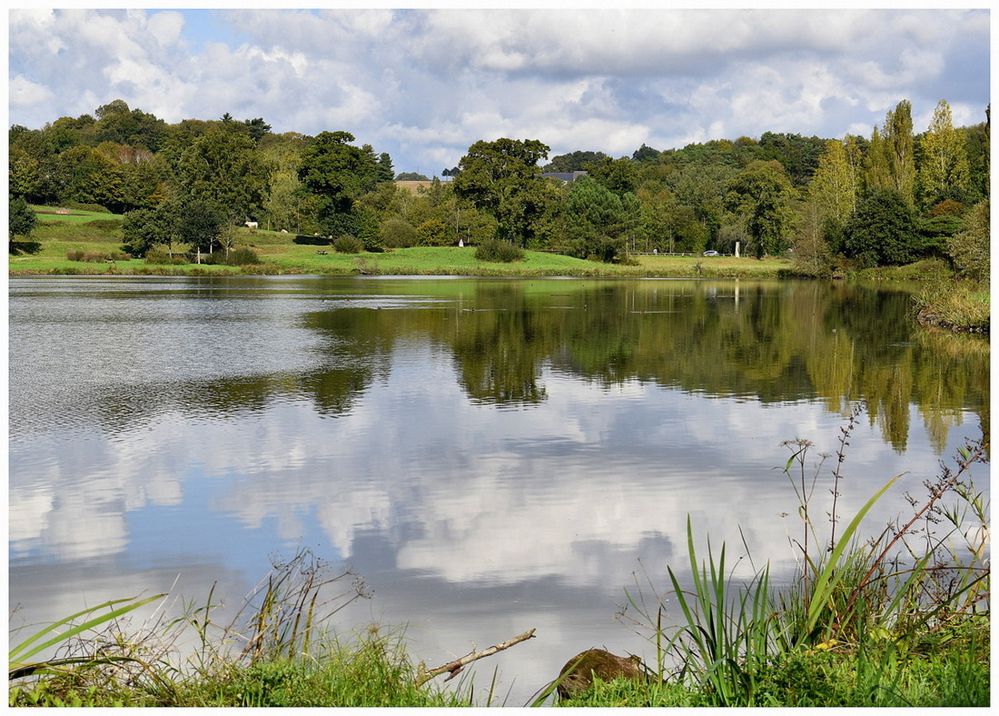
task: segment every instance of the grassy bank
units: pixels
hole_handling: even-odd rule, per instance
[[[890,646],[867,647],[857,654],[839,654],[824,652],[794,655],[772,665],[756,686],[753,703],[757,707],[840,707],[844,708],[887,707],[905,708],[982,707],[990,704],[990,680],[988,641],[986,637],[977,643],[966,642],[963,647],[949,647],[940,654],[906,654]],[[597,681],[591,690],[577,698],[561,702],[560,706],[585,707],[708,707],[718,705],[714,694],[677,683],[643,684],[625,680]],[[988,630],[986,625],[980,630],[984,638]]]
[[[960,278],[945,261],[938,259],[926,259],[908,265],[865,269],[857,272],[853,278],[861,283],[878,286],[889,285],[908,292],[912,295],[914,316],[921,325],[943,329],[954,332],[973,333],[989,333],[990,315],[990,289],[988,283],[980,283]]]
[[[185,606],[178,617],[168,614],[177,606],[164,595],[111,601],[86,610],[29,634],[12,634],[8,662],[10,685],[9,706],[227,706],[246,707],[269,706],[470,706],[472,693],[461,686],[448,692],[424,677],[420,666],[412,665],[399,638],[373,627],[346,641],[329,630],[333,615],[366,593],[363,584],[349,572],[334,572],[307,550],[279,565],[256,586],[231,621],[216,622],[220,606],[211,593],[202,607]]]
[[[291,234],[243,228],[237,229],[237,246],[252,249],[260,258],[261,264],[242,266],[191,264],[159,264],[114,255],[121,250],[121,216],[90,211],[71,210],[69,214],[58,214],[56,207],[33,207],[38,213],[38,224],[32,237],[33,246],[9,257],[10,275],[55,274],[103,275],[182,275],[245,274],[414,275],[635,277],[772,278],[788,272],[790,261],[778,258],[763,259],[724,257],[638,256],[629,264],[605,264],[546,252],[526,251],[524,260],[508,263],[478,261],[473,247],[416,247],[375,253],[339,254],[330,246],[297,243]],[[74,252],[89,254],[91,261],[74,261],[66,257]]]
[[[919,291],[914,296],[918,319],[921,324],[958,332],[981,333],[990,333],[990,291],[989,286],[967,281],[952,281]]]

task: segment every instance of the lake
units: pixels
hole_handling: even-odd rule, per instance
[[[728,543],[731,556],[753,551],[735,570],[746,576],[769,559],[779,580],[795,563],[789,540],[800,535],[795,496],[782,470],[790,452],[781,442],[801,437],[815,442],[808,458],[831,454],[819,471],[813,512],[823,533],[839,435],[855,405],[865,405],[846,449],[839,512],[847,520],[892,474],[909,473],[869,516],[870,534],[907,507],[903,493],[923,494],[923,485],[966,439],[979,439],[989,422],[989,344],[980,338],[926,332],[914,326],[906,294],[837,283],[661,280],[627,281],[297,277],[9,279],[9,591],[12,626],[56,619],[106,599],[164,591],[203,603],[213,583],[231,611],[277,559],[304,547],[362,577],[371,594],[335,617],[343,634],[372,622],[404,629],[412,657],[433,666],[535,627],[537,638],[476,665],[476,693],[486,692],[494,667],[499,669],[499,694],[520,706],[574,654],[593,645],[654,658],[654,649],[619,612],[629,591],[668,593],[667,564],[685,574],[687,515],[700,545]],[[976,484],[988,494],[988,467],[975,466]],[[667,600],[667,619],[680,620],[674,601]]]

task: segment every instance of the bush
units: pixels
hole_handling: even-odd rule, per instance
[[[364,250],[364,246],[361,240],[349,235],[343,235],[333,241],[333,246],[336,251],[342,253],[348,253],[353,254],[360,253]]]
[[[162,247],[158,247],[147,250],[144,261],[148,264],[154,264],[177,265],[186,263],[187,259],[183,253],[177,252],[172,256]]]
[[[226,263],[230,265],[251,265],[260,263],[260,259],[256,252],[249,248],[243,247],[239,247],[230,252]]]
[[[416,245],[419,239],[418,233],[415,227],[407,221],[397,217],[392,217],[383,222],[380,228],[380,236],[385,247],[392,248],[408,248]]]
[[[966,209],[965,205],[952,199],[946,199],[933,206],[929,213],[931,217],[950,215],[962,216]]]
[[[85,252],[82,250],[71,250],[66,252],[66,258],[71,261],[86,262],[110,262],[122,260],[127,260],[130,258],[127,254],[117,251],[103,253],[93,252]]]
[[[244,247],[241,247],[230,250],[227,255],[224,250],[217,250],[209,254],[201,253],[201,264],[218,265],[239,266],[260,263],[259,256],[251,249]]]
[[[524,252],[518,247],[507,241],[499,239],[488,239],[477,247],[475,253],[475,258],[480,261],[499,262],[509,263],[524,258]]]

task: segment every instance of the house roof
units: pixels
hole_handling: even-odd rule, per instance
[[[556,172],[542,173],[542,178],[547,178],[556,179],[565,183],[570,183],[583,176],[587,176],[588,172],[584,170],[578,170],[580,171],[566,172]]]

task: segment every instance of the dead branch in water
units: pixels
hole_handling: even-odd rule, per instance
[[[456,676],[467,664],[492,655],[534,637],[535,627],[507,641],[497,644],[478,652],[473,650],[466,655],[445,664],[426,671],[421,669],[416,681],[417,686],[421,686],[437,676],[449,671],[449,676],[444,680],[447,681]]]

